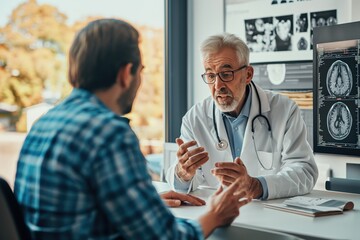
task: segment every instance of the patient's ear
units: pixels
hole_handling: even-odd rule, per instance
[[[128,63],[120,68],[117,74],[116,80],[116,84],[120,84],[118,85],[122,87],[120,88],[125,88],[125,89],[129,87],[131,83],[132,79],[131,69],[133,64],[132,63]]]

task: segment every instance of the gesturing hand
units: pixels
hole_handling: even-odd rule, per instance
[[[217,177],[222,184],[222,185],[227,186],[234,182],[238,179],[240,179],[240,182],[238,191],[244,191],[248,192],[250,198],[259,198],[262,194],[263,190],[261,184],[257,178],[254,178],[248,175],[247,170],[245,166],[239,157],[237,157],[234,162],[216,162],[215,167],[211,171],[213,175]]]
[[[172,191],[168,191],[170,192],[163,193],[160,195],[163,200],[167,206],[172,207],[177,207],[181,205],[182,203],[186,203],[197,206],[201,206],[206,204],[206,202],[205,201],[201,199],[196,197],[189,194],[184,194]]]
[[[231,223],[239,214],[239,208],[248,203],[251,199],[250,198],[244,199],[247,194],[243,190],[243,192],[238,191],[241,180],[239,178],[225,190],[221,186],[210,199],[209,210],[207,213],[200,218],[200,224],[202,225],[205,237],[209,236],[212,231],[217,227],[231,224]]]
[[[197,142],[196,141],[192,141],[184,143],[183,139],[178,138],[177,137],[176,142],[178,144],[179,148],[177,152],[178,163],[175,170],[177,174],[182,180],[187,181],[191,180],[195,174],[197,169],[209,160],[209,158],[208,154],[203,147],[196,147],[190,150],[188,148],[196,146]]]

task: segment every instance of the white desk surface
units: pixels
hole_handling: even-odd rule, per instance
[[[360,194],[354,194],[325,191],[313,191],[305,196],[348,200],[354,202],[355,206],[353,210],[345,212],[339,215],[318,217],[314,218],[267,208],[262,205],[263,201],[254,200],[240,209],[240,214],[233,222],[232,226],[248,226],[268,229],[296,235],[302,237],[312,239],[320,238],[321,239],[339,239],[360,240]],[[196,219],[206,211],[207,206],[195,207],[197,206],[183,206],[176,208],[171,208],[171,210],[176,217],[190,219]],[[193,192],[194,195],[206,200],[215,190],[201,189]],[[158,182],[153,182],[158,192],[166,191],[170,189],[168,183]],[[268,200],[265,202],[277,203],[281,202],[285,199]]]

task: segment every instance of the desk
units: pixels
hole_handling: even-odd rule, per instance
[[[240,209],[240,215],[233,221],[232,226],[245,227],[253,227],[283,232],[301,237],[301,238],[314,240],[319,239],[339,239],[360,240],[360,195],[356,194],[342,193],[326,191],[314,191],[306,196],[313,197],[317,197],[348,200],[353,201],[355,205],[354,209],[339,215],[319,217],[314,218],[267,208],[263,207],[262,201],[254,200]],[[206,211],[206,206],[197,207],[193,206],[182,206],[178,208],[171,208],[171,210],[176,217],[191,219],[196,219]],[[206,200],[215,190],[201,189],[193,192],[194,195]],[[159,193],[170,189],[167,183],[159,182],[153,182]],[[281,203],[284,199],[268,200],[269,203]]]

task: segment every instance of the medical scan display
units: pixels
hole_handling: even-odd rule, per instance
[[[317,128],[317,146],[328,148],[337,148],[360,149],[360,112],[359,80],[360,54],[360,40],[348,40],[342,41],[323,43],[316,44],[317,60],[317,76],[316,86],[317,106],[316,116]]]

